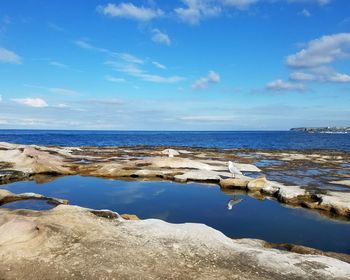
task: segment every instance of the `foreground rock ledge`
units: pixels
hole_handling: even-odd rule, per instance
[[[313,255],[304,255],[267,248],[262,241],[248,239],[234,240],[230,239],[218,231],[201,224],[171,224],[155,219],[136,221],[126,221],[118,215],[101,215],[100,210],[92,214],[92,210],[75,206],[60,205],[49,211],[41,211],[0,209],[0,279],[149,279],[317,279],[350,279],[350,264],[329,257]]]

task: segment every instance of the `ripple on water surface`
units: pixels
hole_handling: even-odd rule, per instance
[[[116,181],[90,177],[71,176],[61,178],[45,184],[37,184],[33,182],[18,182],[0,187],[16,193],[29,192],[34,192],[53,197],[68,199],[71,204],[98,209],[108,209],[121,213],[135,214],[141,218],[158,218],[174,223],[193,222],[206,224],[225,233],[228,237],[243,238],[256,238],[277,243],[294,243],[329,251],[350,253],[350,222],[331,220],[323,217],[317,212],[299,208],[289,208],[273,200],[257,200],[246,195],[221,192],[219,187],[212,185],[192,184],[181,184],[169,182]],[[1,207],[14,208],[25,208],[43,210],[53,207],[42,201],[22,201],[5,205]],[[232,206],[232,210],[228,210],[228,204],[231,199]],[[242,199],[240,203],[234,204],[238,199]]]

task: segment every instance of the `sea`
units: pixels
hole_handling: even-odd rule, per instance
[[[98,131],[76,130],[0,130],[0,141],[24,144],[49,145],[62,146],[137,146],[141,145],[146,146],[171,146],[194,147],[217,148],[225,149],[234,148],[267,149],[309,150],[314,149],[346,151],[350,151],[350,134],[310,133],[306,132],[284,131]]]

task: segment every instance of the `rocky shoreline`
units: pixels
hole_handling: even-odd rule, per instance
[[[168,180],[184,183],[189,182],[215,183],[224,188],[242,190],[247,191],[250,195],[263,198],[267,196],[274,197],[279,201],[288,205],[305,207],[345,218],[350,218],[350,191],[327,191],[309,190],[307,186],[289,185],[271,180],[261,174],[262,170],[249,162],[250,159],[245,156],[237,156],[234,151],[209,149],[197,149],[177,150],[152,147],[104,147],[49,147],[30,145],[21,145],[6,143],[0,143],[0,184],[24,180],[48,180],[53,179],[57,176],[73,175],[92,176],[117,179]],[[331,168],[339,167],[350,162],[350,157],[349,153],[315,151],[314,153],[306,152],[269,152],[255,151],[255,155],[277,159],[286,163],[285,169],[298,164],[304,165],[316,164]],[[233,160],[237,169],[252,176],[238,175],[233,178],[227,167],[228,160]],[[349,173],[339,180],[344,186],[348,180]]]
[[[346,255],[329,253],[287,245],[272,245],[263,241],[248,239],[232,240],[212,228],[198,224],[173,225],[159,220],[134,221],[135,217],[128,215],[123,218],[117,213],[66,205],[67,201],[54,198],[48,198],[35,194],[13,194],[1,189],[0,194],[0,204],[25,199],[43,199],[60,205],[48,211],[41,211],[0,209],[0,279],[64,279],[68,278],[87,279],[175,279],[346,279],[350,278],[350,266]],[[40,182],[54,179],[58,176],[75,175],[120,179],[157,180],[171,180],[184,183],[192,181],[217,184],[223,189],[237,189],[257,198],[272,197],[283,203],[293,206],[315,209],[321,213],[350,219],[350,192],[342,191],[310,189],[306,186],[288,185],[269,179],[269,167],[264,170],[253,164],[256,159],[285,162],[280,169],[287,170],[292,166],[320,166],[335,169],[344,169],[350,158],[349,153],[317,151],[307,152],[285,151],[221,150],[211,149],[189,148],[166,149],[160,147],[49,147],[0,143],[0,184],[26,180],[36,180]],[[232,160],[236,168],[246,174],[233,176],[227,169],[227,160]],[[347,180],[346,174],[341,173],[338,181]],[[289,249],[281,251],[273,248]]]

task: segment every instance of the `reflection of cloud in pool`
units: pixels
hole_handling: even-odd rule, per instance
[[[161,189],[156,191],[155,191],[153,195],[153,196],[157,196],[165,192],[165,189]]]
[[[132,186],[134,187],[124,189],[120,189],[112,191],[106,192],[105,194],[106,196],[111,198],[115,203],[126,204],[130,204],[134,203],[138,200],[140,200],[144,198],[146,193],[142,193],[142,187],[140,186]]]

